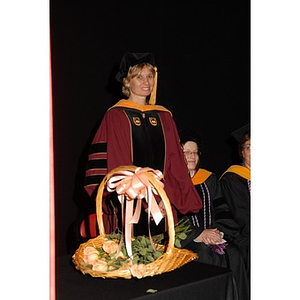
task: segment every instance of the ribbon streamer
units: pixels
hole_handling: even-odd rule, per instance
[[[132,250],[131,241],[133,234],[133,224],[137,224],[140,217],[142,205],[142,200],[145,199],[148,204],[148,227],[150,242],[155,250],[155,247],[151,237],[150,228],[150,214],[151,214],[157,226],[162,219],[163,216],[153,194],[157,194],[156,190],[152,185],[145,174],[147,172],[151,172],[162,187],[164,186],[161,180],[163,179],[163,175],[161,171],[148,168],[142,168],[138,167],[135,172],[129,171],[121,171],[116,175],[110,178],[107,183],[107,190],[110,192],[116,191],[122,208],[122,224],[124,224],[125,240],[125,244],[128,255],[132,258]],[[117,253],[118,254],[121,248],[122,239],[121,238]],[[137,204],[134,210],[134,200],[137,199]],[[125,207],[125,221],[123,215],[124,205]]]

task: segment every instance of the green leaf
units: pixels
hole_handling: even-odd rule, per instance
[[[176,239],[174,243],[175,247],[180,248],[181,246],[180,241]]]
[[[139,251],[142,256],[145,256],[147,253],[147,249],[145,248],[141,248]]]
[[[162,233],[157,235],[156,235],[152,237],[152,238],[154,242],[155,243],[160,244],[158,243],[162,243],[161,242],[164,238],[164,234]]]
[[[154,258],[156,259],[160,257],[162,254],[163,256],[163,252],[161,251],[156,251],[154,254]]]
[[[116,261],[111,265],[117,268],[119,268],[124,264],[122,262],[117,260],[118,261]]]
[[[133,256],[133,261],[132,259],[133,263],[133,264],[137,264],[139,260],[139,257],[137,256]]]
[[[136,239],[134,239],[131,243],[133,248],[133,246],[138,246],[139,245],[139,241]]]
[[[179,239],[183,240],[188,236],[184,233],[180,233],[178,236]]]
[[[149,262],[153,262],[154,260],[154,259],[150,254],[148,257],[147,255],[147,259]]]
[[[81,261],[80,263],[84,266],[89,268],[92,269],[92,265],[86,264],[86,263]]]
[[[145,236],[142,236],[141,241],[141,243],[140,243],[142,247],[147,247],[147,243],[146,238]]]

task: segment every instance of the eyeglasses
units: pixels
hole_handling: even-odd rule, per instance
[[[183,152],[185,156],[196,155],[194,156],[199,155],[198,150],[196,151],[192,151],[186,150],[188,151],[183,151]]]

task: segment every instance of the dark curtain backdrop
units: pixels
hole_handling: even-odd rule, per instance
[[[56,0],[51,0],[50,4],[53,99],[54,134],[56,239],[56,255],[71,254],[75,249],[72,232],[73,223],[80,212],[94,205],[83,188],[83,183],[88,147],[106,110],[122,97],[120,84],[113,80],[124,51],[154,53],[158,69],[158,91],[157,102],[171,110],[178,128],[192,127],[202,134],[204,145],[202,165],[219,176],[233,163],[239,163],[235,150],[236,145],[229,134],[250,121],[250,1],[199,0],[195,1],[144,1]]]

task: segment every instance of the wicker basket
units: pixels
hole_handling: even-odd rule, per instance
[[[169,238],[167,246],[159,245],[156,247],[159,249],[165,249],[165,252],[157,259],[153,262],[146,264],[146,271],[143,277],[152,276],[172,271],[197,258],[197,254],[189,250],[176,248],[174,245],[175,239],[175,233],[173,216],[171,206],[168,198],[164,190],[151,172],[144,173],[151,184],[158,193],[164,204],[166,212]],[[89,274],[93,277],[112,278],[124,278],[128,279],[133,278],[130,269],[118,269],[110,271],[96,271],[91,269],[84,264],[83,263],[83,252],[86,247],[97,247],[101,248],[105,240],[105,233],[102,216],[102,200],[103,192],[109,179],[120,172],[127,171],[136,172],[134,171],[138,168],[134,166],[122,166],[114,169],[105,176],[99,187],[96,199],[96,205],[97,219],[99,230],[99,236],[89,240],[85,243],[81,244],[73,256],[73,261],[75,265],[76,269],[80,270],[83,274]]]

